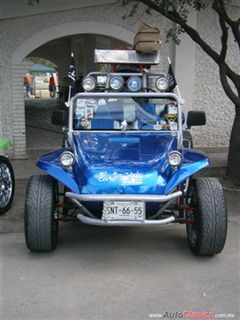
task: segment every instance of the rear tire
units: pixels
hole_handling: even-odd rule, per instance
[[[187,225],[187,235],[189,247],[190,247],[194,254],[202,256],[211,256],[219,253],[223,250],[225,243],[227,232],[227,213],[223,189],[219,181],[215,178],[196,178],[190,186],[189,203],[190,207],[196,208],[196,211],[188,214],[188,218],[192,223]]]
[[[56,183],[53,178],[49,176],[40,175],[38,176],[32,176],[29,181],[27,188],[26,194],[25,211],[25,237],[27,246],[31,251],[38,252],[45,252],[54,250],[56,247],[58,239],[58,221],[54,215],[56,200]]]
[[[7,157],[3,156],[0,156],[0,215],[4,214],[4,213],[10,209],[13,200],[15,189],[15,183],[14,172],[11,164]]]

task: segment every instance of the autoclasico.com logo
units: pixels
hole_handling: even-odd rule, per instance
[[[176,312],[169,312],[165,311],[167,312],[161,313],[149,314],[149,318],[152,319],[223,319],[221,320],[228,319],[233,319],[235,318],[235,314],[233,313],[225,313],[205,312],[190,311]]]

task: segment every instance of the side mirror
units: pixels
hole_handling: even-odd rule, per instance
[[[51,121],[51,123],[57,125],[61,126],[65,126],[68,125],[68,116],[69,112],[66,110],[54,110],[52,114]]]
[[[188,112],[187,121],[187,126],[190,130],[191,126],[202,126],[206,124],[206,117],[205,112],[201,111],[190,111]]]

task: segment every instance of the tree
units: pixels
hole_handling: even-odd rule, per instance
[[[235,117],[230,138],[228,158],[228,174],[237,178],[240,179],[240,74],[236,73],[226,61],[228,50],[229,33],[231,32],[234,38],[238,50],[240,50],[240,18],[237,20],[233,20],[228,13],[228,9],[231,1],[221,0],[138,0],[120,0],[124,6],[130,6],[130,15],[134,15],[136,13],[138,5],[142,2],[146,7],[146,13],[151,15],[151,10],[153,10],[172,21],[176,24],[176,29],[168,30],[167,37],[171,37],[174,41],[178,43],[178,35],[182,32],[187,33],[195,43],[197,43],[208,56],[218,65],[221,84],[227,96],[234,105],[235,107]],[[201,36],[198,32],[188,24],[188,19],[189,12],[193,9],[197,11],[203,10],[210,6],[218,16],[220,31],[221,29],[221,48],[220,52],[215,51]]]

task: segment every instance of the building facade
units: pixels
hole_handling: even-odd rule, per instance
[[[161,63],[156,68],[167,73],[168,66],[167,57],[171,58],[181,93],[185,101],[184,111],[193,110],[202,110],[206,112],[207,118],[207,123],[205,127],[193,129],[194,145],[204,147],[227,147],[234,115],[234,107],[224,93],[219,80],[218,68],[206,55],[187,35],[183,35],[180,47],[165,41],[165,31],[175,25],[158,14],[146,15],[144,6],[139,6],[138,11],[134,17],[122,18],[128,13],[126,7],[122,7],[117,1],[104,0],[94,1],[77,1],[59,2],[56,8],[56,1],[43,1],[30,7],[27,0],[13,1],[3,0],[0,5],[0,89],[0,123],[1,135],[9,137],[13,144],[9,154],[15,158],[27,158],[26,139],[26,131],[23,84],[23,76],[29,70],[31,63],[25,59],[30,56],[45,58],[57,65],[60,79],[67,75],[70,59],[70,52],[74,51],[78,74],[83,74],[94,69],[93,56],[94,47],[103,47],[114,48],[122,44],[130,46],[133,42],[133,38],[141,21],[156,26],[160,29],[162,41],[160,52],[161,56]],[[190,17],[190,22],[217,51],[220,46],[220,33],[217,16],[210,9],[197,14],[193,12]],[[240,71],[239,53],[235,47],[233,39],[230,39],[229,46],[230,51],[229,60],[236,70]],[[232,15],[239,16],[240,8],[236,0],[236,5],[231,6]]]

